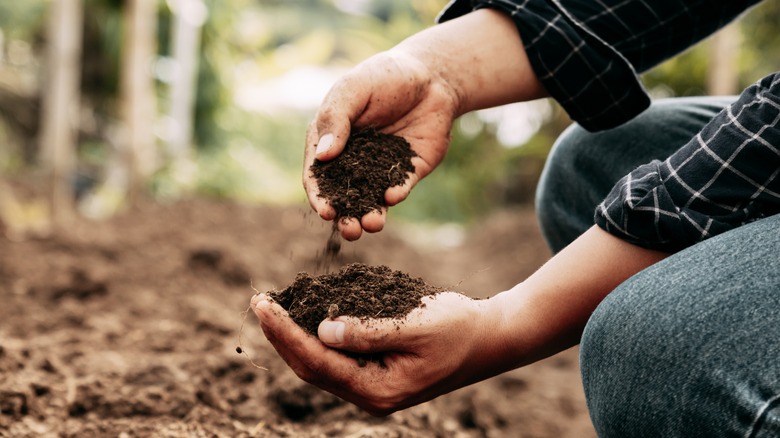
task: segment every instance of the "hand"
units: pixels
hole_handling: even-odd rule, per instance
[[[342,151],[352,128],[372,127],[382,132],[404,137],[419,156],[412,160],[416,170],[403,186],[388,189],[385,194],[385,203],[390,207],[404,200],[415,185],[441,162],[449,145],[450,129],[455,118],[469,111],[515,102],[535,99],[548,96],[531,67],[515,24],[506,14],[490,9],[480,9],[442,24],[430,27],[410,37],[392,49],[368,59],[349,72],[332,87],[307,132],[304,160],[303,182],[310,203],[323,219],[333,220],[337,214],[319,194],[317,184],[309,169],[315,159],[332,160]],[[384,227],[386,212],[386,208],[359,218],[347,218],[337,225],[346,240],[358,240],[363,230],[376,233]]]
[[[504,371],[495,368],[502,360],[496,357],[504,343],[498,341],[496,326],[501,320],[489,300],[474,300],[451,291],[422,299],[426,306],[414,310],[402,321],[390,319],[375,319],[363,321],[353,317],[342,317],[321,322],[319,329],[319,339],[306,333],[289,318],[285,310],[262,294],[253,297],[252,306],[268,339],[296,374],[302,379],[342,398],[377,416],[387,415],[395,411],[421,403],[453,390]],[[338,350],[360,353],[381,354],[383,365],[369,361],[361,367],[355,359]]]
[[[532,69],[514,22],[506,14],[490,9],[480,9],[442,24],[430,27],[410,37],[389,51],[374,56],[356,67],[336,83],[325,98],[320,110],[308,129],[304,157],[303,183],[310,203],[323,219],[333,220],[337,214],[324,198],[319,198],[317,184],[309,169],[315,159],[332,160],[342,151],[352,128],[372,127],[382,132],[404,137],[419,156],[412,160],[416,170],[403,186],[388,189],[385,194],[386,205],[392,206],[404,200],[418,181],[430,173],[443,159],[449,144],[449,136],[453,120],[460,115],[473,110],[548,96]],[[359,218],[347,218],[337,225],[346,240],[358,240],[363,230],[376,233],[384,227],[386,212],[386,208]]]
[[[356,318],[341,317],[324,321],[319,326],[319,339],[308,334],[290,319],[286,312],[264,294],[254,295],[251,303],[266,336],[281,356],[300,378],[355,404],[374,415],[383,415],[424,402],[444,393],[550,356],[578,343],[589,317],[604,297],[632,275],[668,256],[667,254],[635,246],[593,226],[523,282],[488,299],[478,301],[450,291],[423,299],[425,306],[412,311],[403,320],[377,319],[362,321]],[[382,355],[385,366],[370,362],[361,368],[354,359],[337,350]]]
[[[319,197],[319,189],[310,168],[315,159],[326,161],[336,158],[343,150],[352,128],[371,127],[385,133],[398,135],[406,139],[418,156],[411,159],[416,169],[403,186],[392,187],[385,192],[385,203],[390,207],[405,199],[414,185],[433,170],[443,159],[449,144],[449,135],[459,103],[457,93],[445,79],[428,68],[426,64],[401,49],[397,48],[368,59],[348,73],[335,84],[326,97],[315,119],[309,126],[304,156],[303,182],[310,204],[324,220],[333,220],[337,214],[324,198]],[[343,237],[348,240],[358,240],[363,230],[376,233],[384,227],[386,212],[385,208],[377,212],[371,212],[360,218],[343,218],[338,225]]]

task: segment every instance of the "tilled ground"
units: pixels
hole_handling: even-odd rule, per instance
[[[429,403],[382,418],[373,418],[352,406],[297,379],[265,340],[251,313],[241,331],[240,345],[253,361],[269,370],[257,369],[246,356],[235,352],[243,315],[254,289],[262,291],[285,287],[299,272],[322,273],[321,255],[331,227],[302,207],[251,207],[214,201],[194,200],[168,205],[148,205],[101,223],[80,221],[54,237],[18,241],[0,240],[0,436],[129,437],[143,436],[308,437],[593,437],[579,381],[576,349],[444,396]],[[452,247],[422,244],[418,238],[401,239],[411,234],[391,221],[387,230],[344,245],[333,269],[350,262],[386,265],[437,285],[482,298],[506,289],[523,279],[549,257],[530,211],[515,211],[494,215],[470,232],[463,244]]]

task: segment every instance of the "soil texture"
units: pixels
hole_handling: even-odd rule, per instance
[[[364,129],[351,134],[342,153],[334,159],[329,161],[315,160],[311,167],[312,172],[318,183],[320,197],[327,199],[336,212],[336,220],[347,217],[360,219],[367,213],[380,209],[385,206],[384,193],[388,188],[404,184],[409,174],[416,170],[410,159],[416,155],[409,143],[402,137],[378,132],[372,129]]]
[[[326,274],[314,277],[304,272],[299,273],[293,283],[283,290],[268,294],[289,313],[290,317],[308,333],[316,336],[319,323],[327,318],[334,318],[342,315],[359,317],[364,319],[385,318],[401,319],[412,310],[422,305],[422,297],[443,291],[443,289],[429,285],[420,278],[412,278],[408,274],[393,270],[386,266],[371,266],[360,263],[353,263],[332,274]]]
[[[77,221],[50,237],[0,237],[0,437],[446,437],[595,438],[584,403],[575,348],[542,361],[478,383],[384,418],[374,418],[347,403],[298,379],[268,343],[247,306],[255,291],[277,290],[292,283],[300,271],[316,274],[323,243],[331,233],[331,225],[310,212],[308,206],[249,206],[210,200],[191,200],[168,204],[147,204],[103,222]],[[518,210],[495,213],[461,236],[450,228],[416,229],[391,221],[381,233],[363,236],[359,241],[344,243],[334,258],[334,271],[353,263],[386,267],[480,299],[514,286],[550,257],[531,211]]]

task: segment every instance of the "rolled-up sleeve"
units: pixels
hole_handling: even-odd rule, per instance
[[[774,73],[746,89],[735,102],[716,116],[689,142],[664,161],[654,161],[639,167],[618,182],[607,197],[596,209],[595,223],[603,229],[625,240],[647,248],[673,252],[694,244],[705,239],[759,219],[780,213],[780,73]]]
[[[590,131],[596,131],[611,128],[631,119],[648,107],[650,100],[637,74],[697,42],[728,22],[758,0],[735,0],[728,2],[709,0],[692,1],[674,0],[660,0],[653,2],[637,0],[455,0],[440,14],[439,21],[445,21],[480,8],[493,8],[507,13],[516,24],[532,68],[548,92],[567,112],[571,118]]]

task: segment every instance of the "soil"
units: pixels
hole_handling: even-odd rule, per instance
[[[286,310],[294,321],[310,334],[316,336],[318,327],[322,320],[343,315],[365,318],[389,318],[400,319],[422,304],[421,298],[444,290],[428,284],[421,278],[413,278],[402,272],[393,270],[386,266],[371,266],[361,263],[352,263],[333,274],[325,274],[315,277],[305,272],[300,272],[291,286],[279,291],[270,292],[270,296]]]
[[[594,437],[580,385],[576,348],[518,370],[511,371],[385,418],[374,418],[347,403],[298,379],[270,346],[246,306],[255,291],[277,290],[292,283],[300,271],[317,275],[323,245],[332,229],[305,206],[249,206],[210,200],[191,200],[168,204],[148,204],[103,222],[76,221],[60,232],[44,238],[15,234],[0,241],[0,437],[184,437],[505,437]],[[334,270],[355,263],[386,267],[480,299],[511,287],[543,263],[549,256],[531,211],[515,210],[495,213],[468,231],[463,242],[447,238],[448,229],[420,230],[390,220],[383,232],[345,243],[334,257]]]
[[[390,187],[402,185],[415,169],[411,161],[412,157],[416,156],[409,143],[402,137],[378,132],[372,129],[365,129],[351,134],[342,153],[331,161],[315,161],[310,168],[318,182],[319,196],[327,199],[336,212],[336,220],[347,217],[361,219],[365,214],[385,206],[384,193]]]

